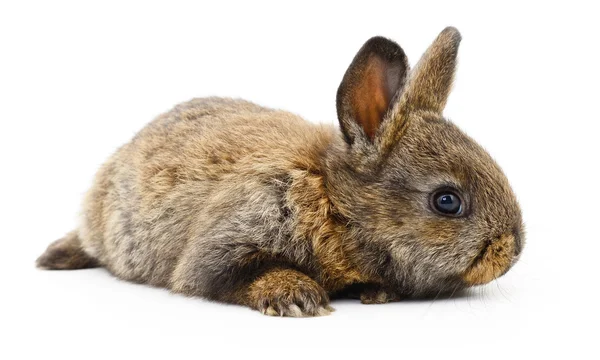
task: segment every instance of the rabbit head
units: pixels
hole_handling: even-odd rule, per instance
[[[504,274],[517,260],[524,244],[524,233],[520,209],[515,196],[503,172],[486,151],[442,115],[452,84],[461,36],[456,29],[448,27],[438,36],[411,72],[404,51],[395,43],[382,37],[372,38],[361,48],[346,73],[337,93],[337,110],[344,141],[328,160],[327,186],[332,194],[332,203],[348,222],[352,238],[357,240],[358,263],[406,293],[421,296],[487,283]]]

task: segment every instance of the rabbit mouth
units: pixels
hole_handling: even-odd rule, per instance
[[[471,268],[477,264],[478,263],[482,261],[490,246],[492,245],[493,241],[489,240],[485,242],[483,247],[482,249],[475,258],[474,258],[469,266]]]
[[[504,234],[494,241],[487,241],[482,249],[473,260],[467,269],[462,275],[463,280],[470,286],[485,284],[501,276],[507,272],[513,262],[513,258],[515,253],[515,237],[511,234]]]

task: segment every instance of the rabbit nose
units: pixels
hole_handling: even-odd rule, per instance
[[[501,276],[508,271],[515,259],[514,255],[517,247],[517,241],[511,231],[503,234],[497,238],[484,244],[478,255],[473,260],[462,276],[463,280],[470,286],[485,284]]]
[[[523,236],[521,231],[520,228],[515,227],[512,232],[512,235],[514,239],[514,256],[517,257],[521,254],[523,247]]]

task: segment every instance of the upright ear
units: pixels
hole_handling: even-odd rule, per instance
[[[457,29],[452,27],[446,27],[439,35],[430,46],[419,61],[412,73],[403,95],[400,105],[400,110],[406,110],[417,109],[430,111],[441,114],[445,106],[449,93],[451,89],[457,62],[457,57],[461,36]]]
[[[352,145],[358,138],[373,142],[378,129],[392,104],[399,98],[399,94],[405,83],[409,67],[407,59],[401,47],[394,42],[382,37],[373,37],[364,44],[357,54],[346,72],[338,89],[336,103],[338,117],[345,140]]]

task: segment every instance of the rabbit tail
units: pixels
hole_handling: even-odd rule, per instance
[[[50,244],[44,253],[35,261],[38,268],[49,270],[63,270],[76,269],[91,268],[100,266],[97,260],[90,256],[84,251],[76,230],[68,234],[64,237]]]

